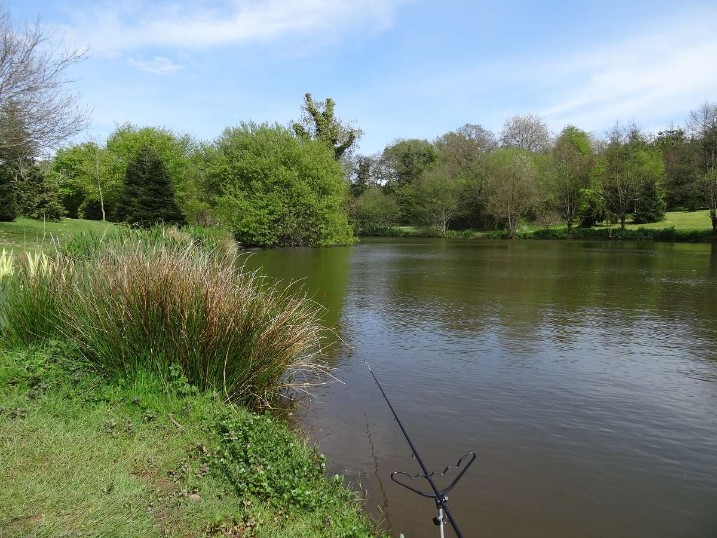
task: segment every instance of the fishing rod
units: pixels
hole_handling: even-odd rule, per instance
[[[400,471],[395,471],[390,474],[392,480],[407,489],[422,496],[434,499],[438,510],[438,516],[433,519],[434,524],[440,527],[440,537],[444,538],[444,525],[446,517],[458,538],[464,537],[447,506],[447,493],[452,490],[475,460],[477,455],[473,452],[469,452],[459,459],[455,466],[447,466],[441,473],[429,472],[394,409],[384,390],[368,362],[364,360],[373,378],[389,407],[412,451],[414,457],[417,461],[421,469],[421,473],[411,474]],[[443,476],[451,469],[460,469],[459,474],[449,485],[441,490],[438,489],[433,479],[436,474]],[[423,478],[431,485],[431,492],[425,492],[411,486],[399,480],[396,476],[405,476],[412,480]]]

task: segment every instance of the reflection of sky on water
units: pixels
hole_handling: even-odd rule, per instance
[[[344,382],[322,389],[303,416],[303,423],[332,461],[331,469],[345,474],[369,493],[368,506],[387,508],[393,529],[411,536],[432,536],[432,505],[377,479],[397,469],[412,471],[410,453],[362,361],[370,361],[423,455],[436,468],[475,448],[480,458],[450,501],[466,535],[547,536],[697,536],[717,527],[717,472],[717,436],[717,320],[717,285],[711,275],[711,247],[706,245],[437,241],[373,241],[338,252],[336,256],[301,250],[272,252],[264,265],[281,261],[282,278],[306,277],[308,292],[323,293],[345,345],[336,346],[332,357]]]

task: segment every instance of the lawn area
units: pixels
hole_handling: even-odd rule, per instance
[[[664,220],[655,223],[641,224],[635,224],[628,220],[625,228],[634,230],[640,228],[657,230],[673,228],[677,231],[698,231],[711,230],[711,222],[708,210],[667,212]],[[394,226],[388,235],[397,236],[431,236],[430,230],[424,227],[414,226]],[[536,231],[548,228],[552,230],[568,230],[564,222],[548,226],[542,226],[524,222],[518,226],[517,235],[529,235]],[[610,224],[600,223],[593,228],[597,230],[610,228],[619,230],[619,224]],[[452,231],[453,234],[461,234],[458,236],[464,236],[462,231]],[[484,235],[480,232],[474,232],[475,238]]]
[[[48,536],[123,536],[156,538],[185,536],[278,538],[365,537],[376,535],[356,496],[343,486],[340,478],[324,479],[322,461],[315,451],[280,421],[228,406],[215,394],[198,394],[179,376],[168,385],[147,374],[116,383],[69,359],[63,346],[53,345],[42,348],[18,350],[0,349],[0,514],[0,537]]]
[[[641,227],[651,229],[657,229],[673,227],[677,230],[711,230],[711,222],[708,209],[689,212],[685,211],[675,212],[667,212],[665,220],[656,223],[642,224],[635,224],[629,223],[625,226],[629,228],[636,228]]]
[[[63,245],[74,235],[81,232],[93,232],[101,235],[118,227],[114,224],[106,222],[77,219],[63,219],[59,222],[45,222],[22,217],[18,217],[14,222],[0,222],[0,249],[12,250],[16,253],[24,251],[35,251],[40,250],[49,251],[53,250],[56,244]]]

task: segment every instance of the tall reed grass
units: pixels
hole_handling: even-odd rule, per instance
[[[10,259],[4,265],[4,277],[0,277],[0,333],[3,343],[12,346],[26,346],[57,336],[60,325],[58,317],[59,302],[63,296],[69,295],[74,273],[73,264],[70,260],[59,255],[49,256],[42,253],[26,253],[14,260]]]
[[[255,406],[269,400],[289,372],[305,364],[319,349],[321,333],[318,306],[278,285],[268,283],[258,274],[241,270],[233,256],[208,251],[191,244],[130,236],[82,246],[85,253],[74,261],[60,255],[49,260],[42,270],[28,262],[17,265],[13,278],[4,280],[5,296],[0,327],[6,342],[24,345],[54,337],[72,341],[83,357],[108,374],[125,377],[148,370],[168,377],[172,367],[180,366],[190,383],[201,389],[223,392],[228,399]]]

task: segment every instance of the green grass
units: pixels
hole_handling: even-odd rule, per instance
[[[665,220],[656,223],[640,224],[634,224],[630,222],[626,223],[626,228],[636,228],[640,227],[650,229],[660,229],[673,227],[677,230],[711,230],[712,227],[708,209],[690,212],[685,211],[675,212],[667,212]]]
[[[323,457],[278,419],[253,413],[236,404],[260,405],[271,399],[282,384],[294,381],[285,374],[316,349],[319,328],[314,305],[238,268],[221,234],[171,229],[140,231],[122,229],[107,237],[84,228],[85,233],[63,245],[72,256],[31,251],[24,255],[0,257],[0,536],[143,536],[350,537],[376,534],[355,495],[342,485],[342,478],[326,479]]]
[[[226,406],[216,394],[196,392],[178,375],[169,387],[151,375],[140,375],[116,384],[75,361],[67,360],[68,350],[55,344],[42,348],[0,352],[0,535],[4,537],[37,536],[105,536],[154,537],[177,536],[335,537],[373,535],[373,530],[355,497],[337,481],[323,478],[323,458],[278,420]],[[251,449],[243,440],[252,439]]]
[[[664,238],[660,236],[659,240],[675,241],[686,241],[704,240],[706,239],[695,232],[702,232],[711,231],[711,222],[708,209],[690,212],[685,211],[667,212],[664,220],[656,223],[642,224],[635,224],[630,221],[626,222],[626,230],[644,229],[653,231],[658,230],[665,230]],[[550,236],[558,239],[563,235],[567,236],[567,225],[563,223],[547,226],[540,226],[522,221],[515,233],[518,238],[530,238],[534,232],[550,230]],[[430,237],[437,235],[426,227],[414,226],[395,226],[388,231],[387,236],[398,237]],[[484,231],[460,230],[448,230],[448,238],[506,238],[508,233],[502,230]],[[619,229],[619,225],[601,223],[593,228],[595,239],[602,237],[600,230],[614,230]]]
[[[22,217],[18,217],[14,222],[0,222],[0,250],[4,248],[16,252],[29,252],[41,250],[47,252],[55,251],[57,245],[61,246],[67,243],[77,234],[83,232],[91,232],[101,236],[107,233],[113,233],[118,227],[113,224],[105,222],[76,219],[63,219],[59,222],[45,222]]]

